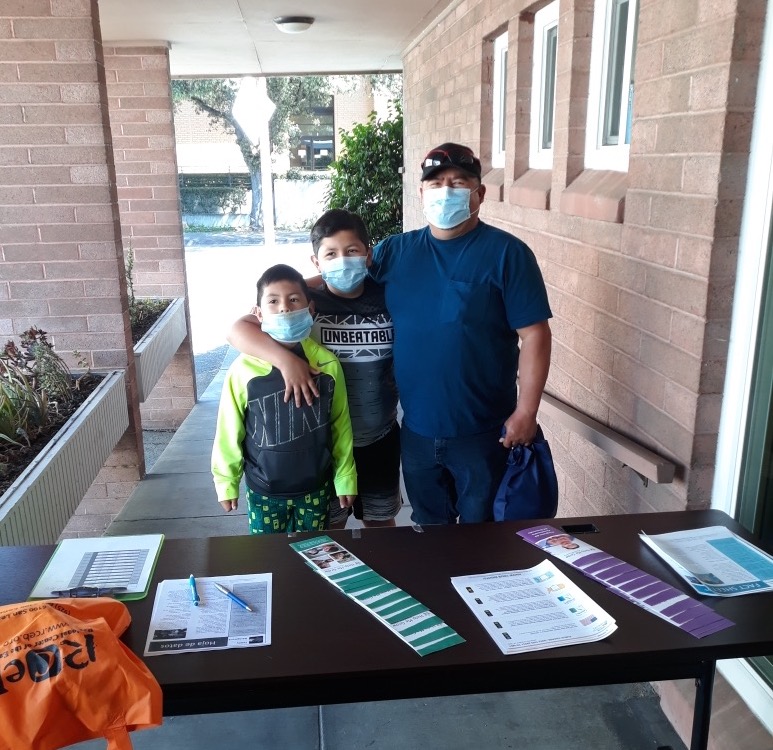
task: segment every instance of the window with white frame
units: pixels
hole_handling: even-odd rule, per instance
[[[504,167],[505,163],[506,135],[506,100],[507,80],[508,34],[506,32],[493,39],[494,49],[492,93],[493,105],[492,150],[492,166],[496,168]]]
[[[587,168],[627,171],[628,167],[634,84],[633,77],[636,43],[638,0],[595,0],[590,75],[585,163]]]
[[[536,13],[534,19],[534,42],[532,74],[529,165],[533,169],[551,169],[553,158],[553,141],[555,106],[556,65],[557,57],[559,1],[554,1]]]

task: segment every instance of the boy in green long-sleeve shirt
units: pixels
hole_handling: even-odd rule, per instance
[[[221,398],[212,457],[212,469],[218,500],[227,512],[237,508],[240,479],[244,475],[247,487],[248,517],[251,534],[317,530],[327,527],[330,500],[333,494],[338,496],[341,507],[350,507],[357,493],[357,482],[353,454],[353,438],[343,374],[337,357],[308,337],[312,324],[307,287],[300,273],[288,266],[280,264],[266,270],[257,283],[258,316],[264,332],[306,360],[315,371],[320,397],[310,406],[284,402],[285,385],[281,373],[268,362],[243,354],[236,359],[227,372]]]

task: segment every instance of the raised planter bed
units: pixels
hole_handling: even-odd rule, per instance
[[[129,425],[124,370],[109,372],[72,416],[0,498],[0,546],[54,544]]]
[[[176,298],[166,309],[134,347],[134,351],[139,401],[144,402],[173,358],[188,332],[183,298]]]

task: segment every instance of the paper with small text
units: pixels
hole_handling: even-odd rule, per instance
[[[702,638],[733,626],[733,622],[671,585],[625,561],[615,557],[577,537],[549,525],[540,525],[516,532],[522,539],[570,565],[620,597],[698,638]]]
[[[640,534],[640,538],[681,576],[697,593],[712,596],[736,596],[773,590],[773,557],[721,525],[654,535]]]
[[[164,580],[158,584],[144,654],[146,656],[236,648],[247,648],[271,645],[271,631],[272,573],[195,578],[200,599],[198,607],[192,602],[189,578]],[[215,582],[223,585],[251,607],[253,612],[244,610],[216,589]]]
[[[506,571],[450,578],[454,587],[504,654],[513,654],[602,640],[616,630],[615,620],[579,588],[550,561],[546,560],[531,569]]]

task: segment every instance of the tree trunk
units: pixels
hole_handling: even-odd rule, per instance
[[[252,195],[250,213],[250,227],[254,229],[262,229],[263,225],[262,218],[262,194],[261,175],[260,170],[250,170],[250,179]]]

